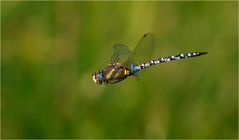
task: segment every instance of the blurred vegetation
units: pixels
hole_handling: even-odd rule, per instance
[[[1,138],[238,138],[238,40],[238,2],[121,2],[20,2],[1,1],[1,8],[1,123]],[[103,86],[98,86],[92,80],[90,75],[110,62],[112,46],[117,43],[123,43],[128,45],[131,50],[145,32],[153,32],[156,37],[156,49],[153,54],[154,58],[192,51],[209,51],[208,55],[190,59],[159,65],[146,70],[140,74],[140,82],[131,77],[115,85]]]

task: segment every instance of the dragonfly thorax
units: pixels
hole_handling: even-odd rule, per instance
[[[131,75],[130,70],[131,69],[127,67],[122,65],[123,64],[117,63],[112,63],[106,66],[102,69],[98,71],[93,74],[92,73],[92,78],[95,83],[99,84],[99,85],[103,83],[106,84],[111,84],[116,83],[125,79],[129,76]]]

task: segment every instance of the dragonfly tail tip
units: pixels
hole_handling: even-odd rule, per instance
[[[209,52],[199,52],[201,56],[202,55],[207,54]]]

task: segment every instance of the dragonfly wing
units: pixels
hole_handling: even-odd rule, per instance
[[[130,56],[131,52],[128,47],[123,44],[117,44],[113,46],[113,54],[111,58],[111,62],[114,63],[125,63],[123,62],[127,61],[128,57]]]
[[[143,35],[143,36],[138,43],[136,47],[133,51],[128,58],[127,62],[125,63],[130,64],[138,64],[146,61],[150,61],[149,60],[154,50],[155,46],[155,38],[154,34],[150,33],[147,33]]]

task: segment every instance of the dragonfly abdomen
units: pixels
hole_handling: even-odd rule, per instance
[[[150,66],[156,65],[161,63],[168,62],[175,60],[178,60],[188,58],[194,57],[202,55],[207,54],[207,52],[189,52],[191,53],[186,53],[174,55],[166,57],[162,57],[154,60],[149,61],[145,63],[141,63],[141,64],[135,66],[136,68],[134,69],[138,69],[137,68],[141,70],[142,69],[144,69]]]

